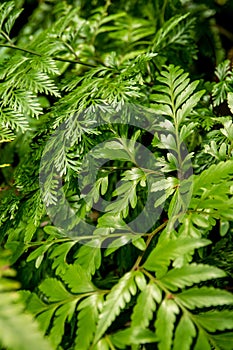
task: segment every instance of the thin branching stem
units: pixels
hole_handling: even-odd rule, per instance
[[[84,62],[78,59],[72,60],[67,58],[63,58],[54,56],[50,56],[53,60],[70,63],[83,65],[88,67],[95,68],[98,66],[88,63]],[[13,44],[0,44],[0,47],[6,47],[15,50],[21,51],[25,53],[26,53],[40,57],[42,57],[42,55],[34,51],[28,49],[22,48]]]

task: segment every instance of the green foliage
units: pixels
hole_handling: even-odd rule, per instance
[[[6,251],[4,252],[1,251],[0,262],[0,333],[0,344],[5,348],[9,349],[28,350],[33,348],[38,350],[42,348],[46,350],[50,350],[53,348],[48,341],[43,338],[43,334],[39,331],[37,323],[30,314],[24,312],[24,306],[16,289],[19,288],[19,284],[10,278],[15,277],[15,271],[8,266],[8,255]]]
[[[0,149],[2,157],[0,167],[0,234],[3,262],[0,266],[0,347],[4,349],[111,350],[115,349],[202,350],[230,350],[233,341],[232,284],[233,150],[233,119],[232,62],[223,55],[220,33],[209,24],[220,5],[214,5],[207,1],[118,1],[54,1],[34,3],[32,13],[25,12],[29,1],[6,1],[0,7]],[[209,22],[208,32],[218,64],[215,68],[216,81],[207,81],[197,60],[207,45],[201,45],[200,29],[205,19]],[[3,254],[10,251],[6,262]]]

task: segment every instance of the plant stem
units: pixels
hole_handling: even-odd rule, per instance
[[[134,265],[131,270],[136,270],[138,269],[144,255],[154,236],[158,233],[165,227],[166,227],[168,221],[166,221],[158,227],[148,235],[148,237],[146,241],[146,247],[142,254],[138,256],[138,257]]]
[[[51,59],[58,61],[71,63],[83,65],[89,67],[95,68],[97,66],[95,65],[89,64],[77,59],[76,60],[72,60],[64,58],[50,56]],[[34,51],[23,48],[20,47],[13,44],[0,44],[0,47],[5,47],[16,50],[31,54],[40,57],[42,57],[42,55]]]
[[[167,4],[167,0],[164,0],[160,15],[160,25],[163,26],[165,20],[164,16],[165,18],[165,11]]]
[[[108,335],[106,335],[105,338],[111,350],[116,350],[116,349],[112,343]]]

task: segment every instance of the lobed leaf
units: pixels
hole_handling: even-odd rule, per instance
[[[175,268],[167,272],[167,274],[163,276],[160,280],[165,287],[172,291],[176,291],[180,288],[184,288],[190,286],[191,286],[195,283],[197,283],[211,279],[223,277],[226,275],[224,271],[216,267],[207,265],[192,263],[193,264],[186,265],[180,268]]]
[[[161,292],[159,288],[153,283],[149,283],[143,290],[139,295],[131,317],[131,327],[145,328],[148,327],[149,323],[153,316],[153,314],[156,308],[156,302],[160,302],[161,298]]]
[[[181,302],[183,306],[189,309],[214,306],[221,305],[228,305],[233,304],[233,295],[229,292],[211,287],[205,287],[197,288],[199,287],[196,287],[189,289],[182,292],[176,295],[176,298]]]
[[[158,348],[160,350],[170,350],[171,348],[172,341],[173,337],[173,331],[175,326],[175,322],[178,314],[179,314],[179,309],[175,302],[173,300],[169,299],[164,299],[161,304],[158,310],[155,323],[156,335],[157,336],[159,341]]]
[[[210,244],[210,240],[202,239],[185,238],[173,239],[165,238],[159,240],[157,245],[152,251],[144,264],[144,268],[148,269],[150,271],[155,271],[160,279],[166,272],[171,261],[188,253],[192,252],[196,249]]]
[[[136,293],[137,289],[135,282],[135,272],[128,272],[122,277],[116,285],[112,288],[110,292],[107,296],[106,300],[103,305],[103,308],[100,314],[95,335],[94,342],[97,342],[105,332],[121,311]]]

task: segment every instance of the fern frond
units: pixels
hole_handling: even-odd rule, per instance
[[[25,314],[23,305],[17,301],[17,295],[14,293],[11,294],[7,293],[1,293],[0,304],[0,340],[4,347],[11,348],[15,350],[29,350],[33,349],[38,350],[44,349],[45,350],[52,350],[52,347],[48,341],[44,339],[40,331],[36,322],[30,314]],[[17,334],[17,337],[14,335]]]
[[[135,272],[128,272],[122,277],[116,285],[112,288],[110,292],[107,296],[106,300],[103,305],[103,308],[100,314],[94,339],[94,342],[97,342],[102,336],[121,311],[131,299],[134,294],[135,296],[137,289],[135,282]]]
[[[231,64],[230,60],[226,60],[222,62],[216,67],[215,74],[219,81],[215,84],[213,85],[212,94],[214,103],[214,106],[218,106],[222,103],[227,99],[227,95],[228,93],[232,93],[233,89],[233,74],[231,70]]]
[[[23,114],[19,112],[9,108],[5,108],[0,105],[0,115],[2,127],[9,130],[9,134],[12,131],[16,131],[16,132],[20,131],[24,132],[27,130],[29,130],[29,124],[28,120]]]
[[[233,172],[233,160],[229,160],[225,162],[220,162],[217,164],[212,165],[207,169],[201,173],[201,174],[194,177],[194,185],[193,190],[195,195],[200,191],[201,191],[203,187],[208,188],[212,186],[214,184],[216,184],[220,182],[224,179],[226,180],[231,178],[231,176]]]
[[[190,309],[207,307],[221,305],[228,305],[233,304],[233,296],[229,292],[211,287],[203,287],[199,288],[195,287],[190,289],[189,289],[177,294],[177,297],[186,308]]]
[[[75,342],[75,350],[84,350],[88,349],[93,338],[95,332],[99,314],[99,310],[101,310],[103,302],[103,296],[100,294],[94,294],[89,297],[85,298],[84,300],[80,302],[77,309],[78,313],[78,317],[77,332]]]
[[[205,246],[211,242],[203,239],[183,238],[177,239],[173,239],[163,238],[165,239],[160,239],[158,243],[148,257],[146,261],[143,266],[150,271],[155,271],[158,277],[162,277],[167,271],[168,266],[170,265],[170,261],[175,259],[181,256],[191,252],[198,248]]]
[[[0,343],[6,348],[17,350],[28,350],[34,348],[38,350],[42,348],[48,350],[52,350],[51,344],[45,339],[40,331],[37,323],[29,313],[25,313],[25,309],[24,305],[20,299],[20,295],[16,290],[19,286],[19,284],[11,278],[15,276],[15,271],[8,267],[9,253],[1,251],[0,262]],[[17,337],[14,335],[17,334]]]
[[[74,257],[79,265],[85,270],[88,275],[94,275],[97,269],[98,270],[99,269],[101,262],[101,248],[100,250],[101,241],[99,240],[95,240],[91,242],[93,246],[85,245],[81,246],[78,250]]]
[[[1,123],[0,128],[0,143],[7,142],[9,142],[13,140],[14,138],[14,134],[6,127]]]
[[[175,33],[177,41],[184,44],[186,43],[187,33],[182,33],[183,29],[183,26],[181,32],[177,31],[177,26],[189,16],[188,12],[187,14],[183,15],[178,15],[171,18],[166,22],[164,24],[162,28],[157,32],[155,37],[153,41],[154,41],[154,46],[153,48],[155,52],[158,48],[162,49],[168,45],[172,42],[176,42],[176,41],[172,35],[174,35],[173,31],[176,27],[176,33]]]
[[[197,81],[190,83],[190,79],[186,73],[184,73],[184,70],[179,67],[175,67],[174,65],[169,65],[168,67],[164,67],[164,69],[161,74],[157,79],[162,85],[155,86],[155,90],[159,93],[150,95],[155,103],[154,107],[157,113],[160,113],[172,117],[177,125],[179,126],[192,111],[204,93],[204,90],[201,90],[195,93],[194,92],[199,82]],[[161,106],[160,103],[164,103]]]
[[[91,281],[88,276],[85,270],[80,267],[82,266],[76,265],[67,266],[67,268],[65,272],[61,277],[64,282],[70,289],[73,293],[81,293],[92,292],[96,290],[96,288]]]
[[[6,40],[6,35],[3,34],[7,34],[8,37],[9,35],[11,30],[16,20],[19,16],[23,9],[15,9],[15,2],[13,1],[7,1],[9,2],[4,2],[0,7],[0,35],[1,39]]]
[[[65,289],[63,284],[58,280],[54,278],[47,278],[41,283],[40,288],[39,286],[41,292],[46,295],[46,296],[50,302],[54,302],[56,301],[69,299],[72,297],[70,293]]]
[[[194,324],[186,314],[183,314],[176,329],[175,333],[173,349],[175,350],[179,350],[181,349],[186,350],[190,349],[190,347],[196,334],[196,330]]]
[[[158,338],[159,342],[158,347],[159,350],[170,350],[171,348],[172,341],[173,335],[173,331],[175,327],[175,324],[176,318],[179,313],[179,309],[175,302],[173,300],[169,300],[165,299],[165,301],[164,299],[159,307],[155,323],[156,332],[155,333]],[[164,334],[166,334],[166,337],[164,337]]]
[[[63,305],[58,308],[54,314],[54,320],[52,324],[52,328],[50,333],[49,335],[49,339],[55,348],[56,347],[60,344],[60,343],[65,332],[65,326],[66,320],[71,319],[73,315],[76,305],[77,300],[74,300],[70,302],[67,302]]]
[[[148,327],[149,324],[153,316],[153,312],[155,311],[156,307],[156,301],[158,304],[161,300],[161,292],[159,288],[154,284],[153,283],[149,283],[143,290],[139,295],[131,317],[131,327],[135,327],[144,328]]]
[[[232,311],[227,310],[219,311],[215,311],[217,310],[213,311],[210,311],[193,316],[196,321],[200,325],[205,329],[210,332],[214,332],[218,330],[221,331],[232,329],[233,329],[233,322]]]
[[[167,274],[163,276],[160,280],[166,288],[172,291],[176,291],[180,288],[188,287],[196,283],[210,279],[224,277],[225,275],[224,271],[216,267],[207,265],[193,263],[179,268],[175,268],[167,272]]]

